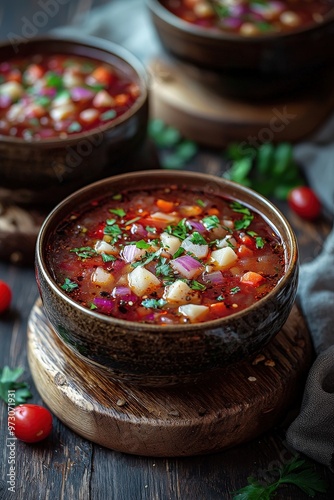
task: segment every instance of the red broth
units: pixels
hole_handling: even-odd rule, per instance
[[[255,36],[266,34],[292,31],[296,29],[305,28],[322,22],[324,18],[334,7],[333,0],[234,0],[214,0],[210,2],[206,0],[161,0],[162,4],[171,12],[185,21],[201,27],[221,30],[245,36]]]
[[[16,58],[9,61],[0,63],[0,136],[13,136],[30,140],[38,140],[58,138],[65,138],[74,134],[88,131],[112,121],[127,111],[137,99],[140,93],[138,85],[110,65],[96,60],[79,56],[43,54],[28,58]]]
[[[95,200],[71,214],[63,221],[49,241],[47,251],[48,266],[57,284],[75,301],[83,306],[100,313],[130,321],[163,325],[204,322],[227,316],[247,308],[269,293],[283,277],[285,266],[284,248],[279,237],[265,220],[257,213],[237,202],[191,190],[171,187],[156,190],[138,191],[125,191],[100,200]]]

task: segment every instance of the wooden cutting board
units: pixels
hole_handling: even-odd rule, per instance
[[[169,388],[150,389],[124,385],[110,379],[78,358],[59,340],[45,317],[41,303],[38,300],[31,312],[28,328],[28,359],[35,384],[42,398],[56,416],[71,429],[87,439],[117,451],[146,456],[186,456],[216,452],[252,439],[263,433],[283,419],[288,409],[297,403],[302,393],[302,385],[312,360],[312,350],[310,338],[303,318],[295,306],[286,324],[273,341],[258,355],[249,360],[241,362],[213,375],[211,379],[202,382]]]
[[[149,68],[151,77],[150,96],[152,117],[161,119],[166,123],[177,128],[187,138],[209,147],[222,148],[235,141],[244,143],[244,147],[260,145],[269,142],[296,142],[304,139],[321,126],[334,108],[333,73],[319,78],[317,82],[297,91],[281,96],[262,99],[233,97],[224,94],[224,81],[214,74],[195,68],[172,59],[158,58],[151,61]],[[229,86],[234,87],[230,81]],[[259,87],[261,93],[261,81]]]

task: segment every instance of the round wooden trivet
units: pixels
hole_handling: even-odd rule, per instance
[[[94,442],[117,451],[146,456],[187,456],[219,451],[254,438],[282,420],[289,407],[300,398],[301,387],[312,359],[312,347],[305,323],[298,309],[294,308],[286,324],[273,341],[258,355],[249,360],[236,364],[201,383],[162,389],[150,389],[123,385],[110,379],[75,356],[58,338],[45,317],[41,303],[37,301],[31,312],[28,327],[28,358],[35,384],[41,396],[50,409],[62,422],[80,435]]]
[[[192,68],[174,60],[160,58],[151,61],[149,68],[151,77],[150,99],[152,117],[160,119],[169,125],[176,127],[185,137],[210,147],[221,148],[235,141],[242,141],[245,148],[269,142],[297,142],[308,136],[320,126],[329,115],[334,105],[334,97],[333,84],[327,85],[327,77],[300,92],[282,97],[273,97],[262,101],[250,98],[244,99],[225,95],[220,80],[214,81],[214,75]]]

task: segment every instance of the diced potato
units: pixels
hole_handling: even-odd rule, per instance
[[[178,308],[179,312],[190,319],[193,323],[199,320],[203,320],[207,314],[209,310],[209,307],[200,305],[190,304],[186,304],[188,305],[183,305]]]
[[[72,101],[71,97],[69,93],[70,92],[65,91],[63,92],[61,92],[51,103],[51,108],[56,108],[60,106],[66,105],[70,103],[71,105]]]
[[[0,94],[9,96],[13,102],[19,99],[22,95],[24,91],[24,90],[21,84],[15,81],[9,81],[0,85]]]
[[[115,102],[114,98],[105,90],[100,90],[96,95],[93,100],[93,105],[96,107],[110,107],[114,106]]]
[[[102,254],[104,253],[110,255],[116,255],[118,254],[118,250],[116,246],[111,245],[105,241],[101,240],[102,241],[97,241],[94,248],[97,253]]]
[[[109,286],[113,284],[114,280],[114,279],[113,275],[106,271],[101,267],[97,267],[91,277],[91,281],[95,284],[103,286]]]
[[[181,247],[185,249],[186,251],[191,253],[198,258],[201,259],[206,257],[208,253],[209,247],[207,244],[199,245],[201,244],[195,244],[191,242],[191,240],[192,236],[191,236],[187,238],[182,242]]]
[[[64,104],[55,108],[51,110],[50,109],[50,114],[51,118],[55,121],[61,121],[67,118],[72,115],[72,114],[75,110],[74,105],[70,103],[66,104]]]
[[[178,304],[184,304],[189,302],[195,294],[193,290],[184,282],[180,280],[176,280],[175,282],[167,287],[164,294],[164,299],[170,302]]]
[[[220,240],[217,240],[216,244],[217,248],[223,248],[231,245],[236,246],[237,244],[235,238],[230,235],[228,235],[224,238]]]
[[[174,255],[179,248],[181,244],[181,240],[178,238],[174,236],[164,232],[165,233],[162,233],[160,237],[164,248],[166,248],[170,254]]]
[[[73,68],[69,67],[64,71],[63,78],[63,83],[65,87],[69,88],[79,86],[81,86],[84,82],[83,76],[80,74],[78,68],[74,67]]]
[[[208,17],[212,17],[214,14],[214,12],[212,8],[206,1],[204,1],[197,3],[194,8],[194,11],[197,17],[202,18]]]
[[[131,289],[136,295],[141,296],[145,294],[150,293],[161,286],[159,279],[152,273],[143,267],[138,265],[128,276],[128,283]]]
[[[225,247],[218,250],[213,251],[211,255],[211,258],[216,268],[221,269],[231,267],[235,262],[238,258],[236,254],[231,247]]]
[[[178,218],[176,214],[172,213],[168,214],[161,212],[156,212],[150,215],[151,219],[159,221],[161,221],[172,224],[173,223],[178,222],[179,219]]]
[[[21,116],[24,117],[24,107],[22,104],[18,103],[11,106],[6,114],[6,119],[7,117],[8,121],[14,121],[12,122],[19,121]]]
[[[99,113],[96,109],[92,108],[89,108],[82,111],[79,116],[82,121],[86,123],[91,123],[95,121],[99,117]]]

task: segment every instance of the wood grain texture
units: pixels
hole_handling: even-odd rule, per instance
[[[150,69],[152,78],[151,93],[152,114],[156,118],[161,119],[171,126],[176,126],[184,136],[201,144],[210,147],[221,148],[235,141],[242,141],[243,145],[261,144],[270,141],[279,142],[284,141],[295,142],[305,138],[321,125],[334,106],[334,94],[332,86],[326,86],[327,82],[320,82],[320,86],[316,86],[292,96],[262,101],[251,99],[230,98],[225,96],[222,91],[222,81],[210,81],[210,74],[205,82],[200,79],[204,77],[199,71],[192,67],[190,72],[187,66],[175,61],[159,58],[151,62]]]
[[[295,397],[310,365],[312,357],[311,342],[303,319],[295,306],[284,328],[259,356],[234,365],[223,371],[214,373],[206,380],[191,384],[162,389],[147,389],[117,383],[87,364],[72,353],[55,334],[45,317],[39,300],[32,310],[28,326],[28,357],[35,384],[42,398],[65,424],[82,436],[94,442],[118,451],[148,456],[186,456],[219,451],[252,439],[278,423]]]

